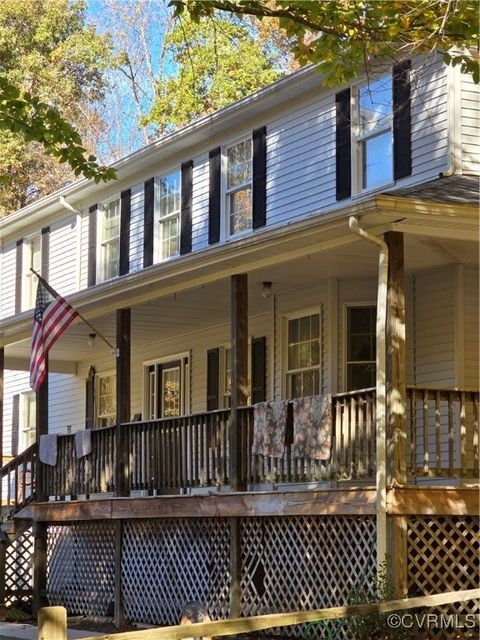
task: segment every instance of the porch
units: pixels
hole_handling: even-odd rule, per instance
[[[136,496],[221,492],[229,489],[229,438],[230,410],[225,409],[166,419],[133,422],[92,430],[92,452],[87,456],[76,459],[74,434],[58,436],[56,465],[37,464],[37,443],[2,468],[2,505],[6,511],[16,511],[37,493],[50,500],[72,500],[119,496],[118,486],[126,479],[123,496]],[[375,486],[376,450],[375,389],[333,394],[333,428],[330,460],[324,461],[296,457],[293,444],[292,403],[288,403],[285,453],[282,458],[252,454],[254,427],[252,406],[238,407],[237,426],[240,436],[240,485],[249,491],[303,488],[329,488],[343,486]],[[479,472],[479,392],[471,389],[437,389],[409,386],[407,390],[407,430],[406,463],[408,483],[461,484],[475,481]],[[119,446],[130,454],[119,456]]]

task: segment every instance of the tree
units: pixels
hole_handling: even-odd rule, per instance
[[[163,134],[223,107],[274,81],[282,75],[282,71],[276,66],[273,54],[264,50],[252,26],[243,24],[238,20],[219,15],[206,19],[200,19],[197,23],[184,16],[165,38],[166,54],[174,70],[169,77],[158,79],[156,99],[150,115],[144,121],[155,125],[159,133]]]
[[[300,64],[317,63],[328,84],[340,84],[353,78],[372,60],[379,58],[383,60],[402,58],[419,53],[442,52],[447,64],[460,65],[463,72],[472,74],[476,83],[480,81],[479,63],[469,54],[472,49],[478,50],[479,26],[479,0],[377,0],[370,2],[363,0],[334,0],[312,1],[270,0],[171,0],[177,15],[189,14],[194,21],[213,16],[218,10],[241,16],[255,16],[259,18],[278,18],[280,25],[293,40],[293,53]]]
[[[10,0],[0,5],[0,125],[2,132],[0,140],[0,215],[22,206],[43,193],[54,190],[81,173],[97,181],[114,178],[114,170],[98,166],[93,150],[92,130],[102,127],[95,111],[95,103],[101,99],[105,87],[103,71],[109,63],[110,42],[104,37],[100,37],[85,22],[85,4],[78,0],[50,0],[46,3],[35,0]],[[80,133],[84,134],[84,145]]]

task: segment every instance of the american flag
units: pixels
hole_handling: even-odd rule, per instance
[[[36,274],[38,278],[38,284],[34,314],[30,368],[30,384],[33,390],[38,391],[46,375],[46,359],[50,349],[56,341],[78,314],[44,279]]]

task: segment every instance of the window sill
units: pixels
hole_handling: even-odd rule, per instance
[[[386,189],[390,189],[396,185],[396,181],[393,180],[378,186],[363,189],[357,193],[351,195],[351,199],[353,200],[357,199],[377,193],[384,191]]]

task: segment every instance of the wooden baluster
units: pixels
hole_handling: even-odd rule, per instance
[[[416,461],[416,447],[417,425],[417,404],[416,389],[411,389],[411,409],[410,432],[410,443],[411,463],[410,474],[415,475],[417,466]]]
[[[359,477],[365,477],[365,462],[366,458],[365,441],[365,425],[364,420],[365,402],[365,395],[360,395],[358,401],[357,407],[358,413],[358,473]]]
[[[472,393],[473,413],[473,474],[475,478],[479,478],[479,395],[476,391]]]
[[[373,435],[373,427],[372,422],[373,418],[372,413],[372,404],[374,400],[370,394],[367,394],[366,399],[366,413],[365,417],[366,423],[366,440],[367,444],[366,465],[366,472],[368,477],[374,477],[374,466],[373,462],[374,458],[373,447],[374,440]]]
[[[349,442],[349,477],[353,478],[356,477],[356,466],[357,462],[356,457],[356,440],[357,436],[356,421],[356,401],[355,397],[351,396],[350,401],[350,419]]]
[[[442,475],[441,474],[441,421],[440,398],[440,392],[436,390],[435,397],[435,437],[436,459],[436,471],[438,476]]]
[[[423,450],[424,448],[423,457],[423,472],[428,476],[429,470],[429,407],[428,390],[424,390],[423,393]]]
[[[466,460],[466,427],[465,423],[466,411],[466,401],[465,392],[460,392],[460,436],[461,458],[461,474],[463,478],[467,475]]]
[[[454,422],[454,395],[451,391],[448,394],[448,448],[449,464],[448,462],[449,470],[449,476],[454,476],[455,472],[454,467],[454,449],[455,445]]]

